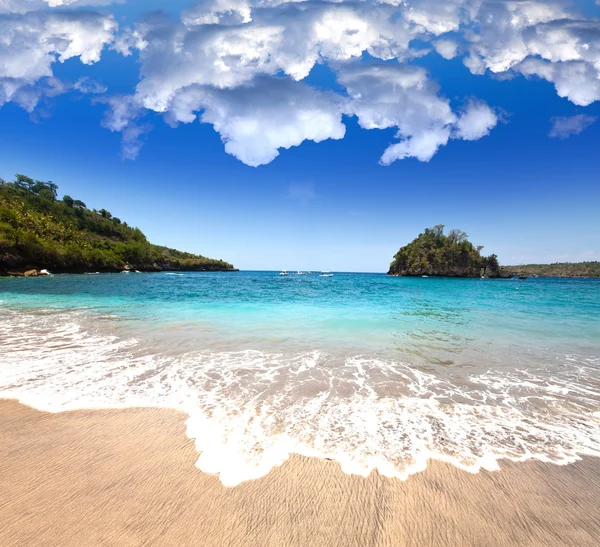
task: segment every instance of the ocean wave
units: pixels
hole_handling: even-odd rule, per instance
[[[224,485],[231,486],[263,476],[294,453],[333,459],[340,463],[344,472],[366,475],[375,469],[384,475],[403,479],[425,468],[430,458],[446,461],[471,472],[498,469],[498,459],[524,460],[532,458],[562,464],[574,461],[582,454],[600,455],[600,359],[587,355],[555,355],[551,361],[525,363],[507,355],[518,364],[499,367],[436,369],[373,354],[349,355],[342,350],[276,351],[259,350],[219,351],[185,345],[185,352],[163,341],[148,340],[142,322],[122,332],[115,317],[82,310],[27,311],[4,309],[0,321],[0,346],[3,355],[0,370],[0,397],[15,398],[38,409],[54,412],[77,409],[134,406],[172,407],[188,413],[187,430],[199,453],[197,466],[205,472],[218,474]]]

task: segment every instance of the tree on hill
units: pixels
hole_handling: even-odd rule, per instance
[[[513,266],[506,266],[504,269],[512,274],[522,276],[549,277],[569,277],[592,278],[600,278],[600,262],[596,261],[586,261],[588,262],[572,263],[532,264]]]
[[[73,272],[92,270],[114,271],[123,269],[126,265],[141,270],[181,269],[186,270],[230,270],[234,267],[225,262],[150,244],[141,230],[130,226],[104,209],[90,211],[83,202],[66,195],[58,201],[58,186],[50,181],[39,181],[18,173],[13,182],[0,181],[0,273],[21,268],[34,267]]]
[[[496,255],[493,254],[487,257],[481,255],[482,246],[475,247],[468,239],[468,234],[458,229],[451,230],[448,234],[444,234],[444,225],[439,224],[432,228],[428,228],[410,243],[399,250],[390,266],[389,274],[400,276],[419,276],[423,275],[461,277],[480,277],[482,270],[487,277],[498,277],[503,275]]]

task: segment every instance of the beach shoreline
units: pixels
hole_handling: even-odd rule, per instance
[[[336,462],[295,455],[264,477],[229,488],[223,486],[217,476],[204,473],[195,467],[198,455],[185,430],[185,414],[175,410],[144,408],[69,411],[56,414],[41,412],[11,400],[0,400],[0,544],[8,546],[35,545],[241,545],[248,546],[391,545],[596,545],[600,532],[597,502],[600,497],[600,458],[588,457],[566,467],[534,461],[519,463],[501,461],[501,471],[471,474],[441,462],[430,462],[427,469],[404,480],[386,478],[374,471],[367,478],[344,474]]]

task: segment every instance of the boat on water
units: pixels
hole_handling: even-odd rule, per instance
[[[282,270],[279,275],[282,276],[288,276],[289,274],[287,270]]]
[[[528,276],[524,275],[520,275],[517,277],[521,280],[527,279]]]
[[[324,272],[320,274],[320,277],[333,277],[333,275],[335,274],[329,273]]]

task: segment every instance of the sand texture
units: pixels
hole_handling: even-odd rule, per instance
[[[185,435],[185,414],[163,409],[95,410],[52,414],[39,412],[12,401],[0,401],[0,546],[14,546],[256,546],[462,546],[600,546],[600,459],[588,458],[566,467],[537,462],[505,463],[501,472],[470,474],[439,462],[432,462],[426,471],[402,481],[373,473],[367,478],[343,474],[338,463],[295,456],[264,478],[225,489],[217,478],[197,470],[194,444]]]

